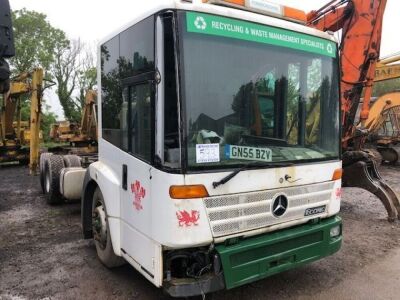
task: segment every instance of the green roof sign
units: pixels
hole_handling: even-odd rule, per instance
[[[255,42],[290,48],[332,57],[336,58],[336,43],[328,40],[313,36],[283,29],[249,22],[202,13],[190,12],[186,12],[187,30],[189,32],[219,36]]]

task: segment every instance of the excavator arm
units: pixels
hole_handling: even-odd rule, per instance
[[[386,0],[335,0],[330,2],[316,11],[311,11],[307,16],[307,22],[308,26],[324,31],[330,31],[337,32],[341,29],[340,54],[341,89],[342,131],[343,165],[344,169],[343,185],[362,188],[376,195],[387,209],[389,222],[400,216],[400,202],[395,192],[382,179],[376,167],[375,163],[367,152],[362,150],[368,131],[365,127],[365,123],[368,118],[370,101],[376,66],[379,57],[383,22],[383,17],[386,4]],[[363,90],[364,98],[359,118],[361,123],[355,125],[355,121]]]

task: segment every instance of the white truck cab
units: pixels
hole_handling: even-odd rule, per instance
[[[331,35],[307,27],[298,20],[301,12],[262,0],[196,1],[167,0],[154,6],[100,43],[98,73],[99,159],[86,169],[82,192],[82,221],[85,238],[94,238],[99,258],[107,266],[112,267],[127,261],[157,287],[162,287],[172,296],[194,296],[225,288],[230,289],[316,260],[336,252],[341,246],[341,220],[338,216],[341,192],[340,120],[337,43]]]

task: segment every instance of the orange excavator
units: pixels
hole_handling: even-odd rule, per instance
[[[400,205],[398,197],[391,187],[384,182],[377,169],[374,161],[364,147],[368,133],[365,123],[368,118],[376,65],[379,58],[384,11],[387,0],[335,0],[329,2],[318,10],[308,13],[307,18],[308,26],[324,31],[337,32],[342,30],[340,47],[341,89],[342,133],[343,168],[343,186],[364,188],[374,194],[381,200],[387,211],[389,221],[393,221],[400,216]],[[358,124],[354,124],[361,98],[363,90],[364,96]]]

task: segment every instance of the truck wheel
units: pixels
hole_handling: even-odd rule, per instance
[[[40,156],[39,166],[40,174],[40,180],[41,188],[44,195],[45,193],[45,161],[52,155],[54,154],[50,153],[42,153]]]
[[[103,196],[99,188],[97,187],[93,195],[92,210],[92,225],[93,235],[97,253],[99,259],[106,267],[111,268],[120,266],[124,264],[125,260],[114,253],[111,239],[109,227],[107,214]]]
[[[46,199],[48,204],[59,204],[64,202],[62,196],[60,192],[60,176],[61,170],[65,167],[64,164],[63,157],[59,155],[51,155],[45,162],[45,189]]]
[[[75,155],[65,155],[64,157],[63,155],[64,163],[65,167],[81,167],[81,158],[79,156]]]

